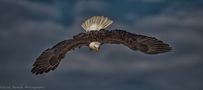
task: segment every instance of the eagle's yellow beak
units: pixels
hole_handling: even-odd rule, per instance
[[[100,48],[95,48],[96,52],[99,52]]]

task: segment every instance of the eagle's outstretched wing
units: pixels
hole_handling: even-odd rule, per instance
[[[163,53],[168,51],[171,49],[168,44],[166,44],[159,40],[155,38],[146,36],[133,34],[122,30],[103,30],[99,31],[92,31],[84,33],[80,33],[80,34],[73,36],[73,39],[65,40],[46,50],[37,58],[33,65],[32,72],[33,73],[37,75],[37,74],[41,74],[49,71],[52,70],[56,69],[60,62],[64,57],[66,53],[72,49],[79,47],[82,45],[89,45],[90,42],[95,41],[101,42],[103,44],[107,43],[114,44],[123,44],[127,46],[131,49],[134,50],[138,50],[145,53],[150,54],[154,54]]]
[[[162,41],[157,39],[153,37],[149,37],[147,36],[134,34],[121,30],[110,30],[112,31],[107,31],[109,32],[104,35],[106,35],[103,39],[102,43],[119,44],[123,44],[127,46],[131,49],[134,50],[138,50],[145,53],[150,54],[155,54],[167,52],[171,50],[171,47],[167,44]]]
[[[65,40],[57,44],[53,47],[48,49],[43,52],[42,53],[36,60],[33,65],[33,67],[31,71],[33,72],[31,73],[38,75],[36,74],[41,74],[45,72],[49,72],[51,70],[57,69],[56,68],[59,64],[61,60],[62,59],[63,59],[66,53],[67,52],[71,50],[72,49],[79,47],[84,44],[88,44],[90,42],[87,40],[81,40],[75,39],[71,39],[69,40]]]

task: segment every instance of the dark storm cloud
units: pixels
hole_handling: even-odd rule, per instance
[[[65,26],[63,26],[54,21],[58,16],[58,12],[51,6],[38,3],[34,3],[22,0],[23,1],[6,0],[2,1],[2,0],[0,2],[0,13],[1,11],[0,20],[0,29],[1,31],[0,36],[0,40],[4,43],[1,43],[1,48],[0,52],[1,60],[1,69],[2,73],[1,74],[0,73],[2,82],[8,83],[9,82],[24,81],[26,80],[21,80],[23,76],[22,75],[30,72],[31,65],[32,61],[31,60],[36,57],[35,56],[34,54],[38,54],[40,52],[36,50],[40,47],[42,49],[49,44],[53,43],[52,40],[56,40],[63,36],[57,31],[64,30]],[[18,73],[23,73],[21,74],[16,74]]]
[[[18,51],[19,47],[23,48],[27,45],[34,45],[38,42],[34,42],[39,40],[43,41],[44,38],[49,38],[51,39],[58,31],[59,30],[64,28],[64,26],[62,26],[55,22],[54,19],[58,17],[58,15],[57,11],[50,6],[42,5],[44,4],[33,3],[25,1],[18,1],[6,0],[0,2],[0,8],[1,6],[0,12],[2,13],[0,16],[1,21],[0,22],[1,23],[0,26],[1,31],[0,36],[2,41],[4,41],[3,46],[2,44],[2,49],[6,49],[10,48],[10,50]],[[6,52],[6,55],[10,55],[8,54],[12,52]],[[44,39],[45,43],[47,42]],[[4,50],[2,51],[6,51],[8,50]]]
[[[80,90],[129,90],[133,90],[137,89],[142,90],[194,90],[202,89],[203,81],[201,77],[203,73],[202,70],[202,53],[199,48],[203,45],[202,38],[202,23],[203,13],[200,7],[195,2],[188,8],[186,4],[189,2],[174,1],[168,4],[169,0],[137,0],[136,2],[130,1],[122,1],[122,3],[114,1],[90,0],[84,1],[80,0],[76,1],[60,1],[56,0],[52,2],[48,3],[37,1],[19,0],[0,0],[0,40],[4,42],[0,44],[0,63],[1,67],[0,80],[0,85],[31,85],[42,86],[49,90],[61,89]],[[121,45],[103,45],[100,53],[90,52],[87,47],[75,50],[68,53],[59,66],[54,72],[38,76],[33,76],[30,72],[31,66],[35,59],[43,50],[64,39],[70,38],[73,35],[83,31],[80,25],[84,19],[93,15],[103,15],[108,16],[116,22],[109,28],[111,29],[120,28],[132,32],[156,37],[170,44],[174,48],[171,52],[155,56],[146,55],[139,52],[135,52]],[[155,7],[154,4],[165,7],[161,9],[155,8],[150,11],[143,8]],[[139,5],[140,2],[141,6],[133,6],[134,4]],[[66,4],[67,2],[67,6],[62,6]],[[67,14],[69,16],[63,16]]]

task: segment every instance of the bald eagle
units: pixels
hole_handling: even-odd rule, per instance
[[[167,44],[162,42],[162,41],[155,38],[142,35],[135,34],[122,30],[114,29],[116,30],[106,30],[105,28],[112,24],[114,22],[113,21],[103,16],[94,16],[84,21],[81,25],[85,31],[76,35],[71,39],[65,40],[61,42],[60,42],[54,46],[43,51],[41,55],[37,58],[33,65],[31,72],[36,75],[46,73],[52,70],[56,69],[60,62],[64,57],[66,53],[67,52],[75,48],[81,47],[83,45],[89,46],[89,48],[98,52],[100,48],[101,45],[106,44],[122,44],[135,51],[140,51],[147,54],[157,54],[167,52],[171,50],[171,47]]]

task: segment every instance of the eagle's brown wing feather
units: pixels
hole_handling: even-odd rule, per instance
[[[59,64],[61,60],[62,59],[63,59],[66,53],[67,52],[71,50],[72,49],[79,47],[84,44],[88,44],[90,42],[86,40],[71,39],[69,40],[65,40],[57,44],[51,48],[48,49],[43,52],[42,53],[36,60],[33,65],[33,67],[31,71],[33,72],[31,73],[38,75],[36,74],[41,74],[45,72],[49,72],[51,70],[57,69],[56,68]]]
[[[108,32],[104,38],[102,42],[102,43],[119,44],[123,44],[127,46],[131,49],[134,50],[138,50],[145,53],[150,54],[155,54],[167,52],[171,50],[171,46],[170,48],[169,45],[153,37],[149,37],[147,36],[134,34],[121,30],[111,30],[113,31],[108,31]]]

